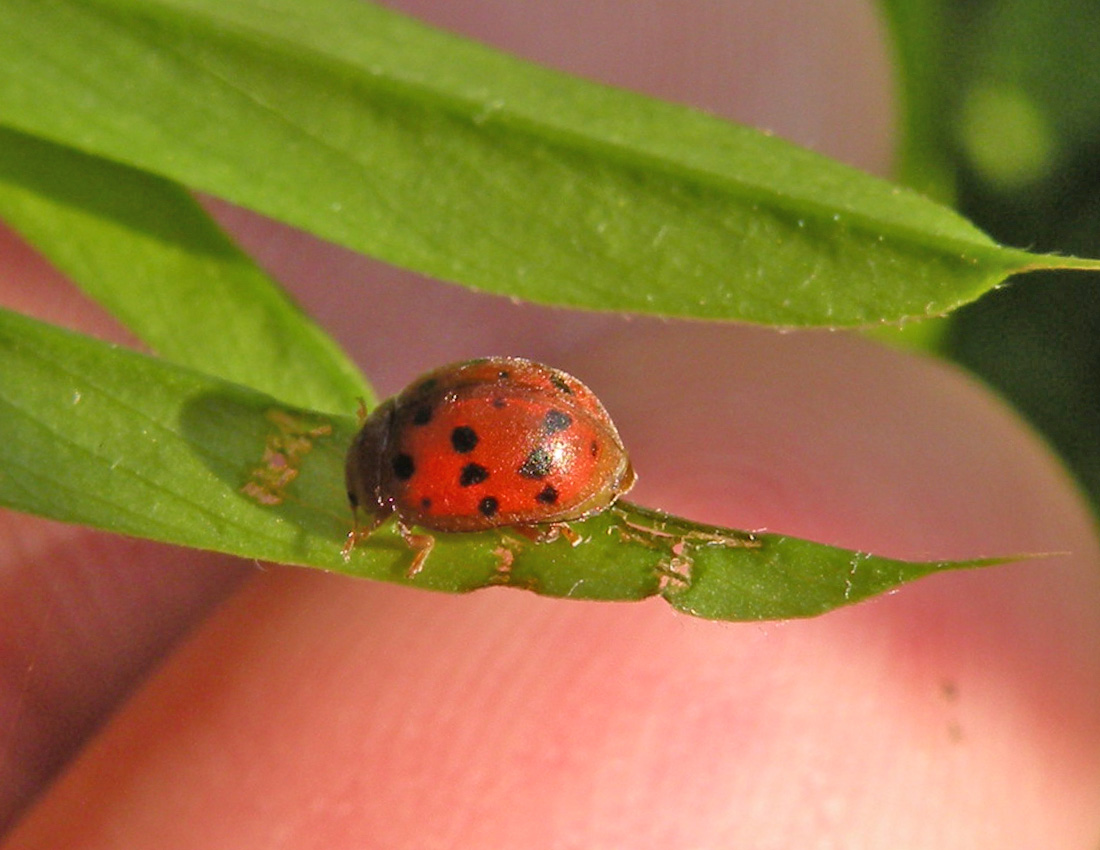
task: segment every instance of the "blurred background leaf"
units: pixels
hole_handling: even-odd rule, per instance
[[[1100,6],[1094,0],[883,0],[893,30],[902,84],[903,126],[909,131],[901,147],[900,175],[911,185],[957,203],[960,210],[1000,241],[1042,251],[1096,256],[1100,249]],[[1095,501],[1100,504],[1100,285],[1094,278],[1045,271],[1011,283],[954,315],[944,341],[945,351],[989,381],[1036,423],[1063,455]]]

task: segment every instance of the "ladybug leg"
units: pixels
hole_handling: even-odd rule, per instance
[[[407,572],[407,577],[412,578],[421,570],[434,545],[435,538],[428,534],[417,534],[401,521],[396,521],[396,527],[405,543],[414,553],[413,561]],[[353,527],[348,533],[341,553],[345,562],[349,562],[354,547],[361,541],[368,539],[389,517],[389,513],[371,513],[365,524],[359,524],[358,511],[353,508]]]
[[[365,524],[360,524],[358,510],[354,505],[352,509],[353,517],[353,522],[341,551],[342,558],[346,563],[350,561],[351,554],[358,542],[366,539],[388,518],[388,514],[373,512],[369,514],[369,518]]]
[[[555,533],[555,537],[560,536],[566,539],[569,543],[571,547],[576,547],[582,543],[582,537],[573,530],[571,526],[566,523],[556,523],[551,526],[551,530]]]
[[[572,547],[576,547],[582,542],[582,538],[565,521],[539,525],[514,525],[509,529],[536,543],[549,543],[561,537],[566,539]]]
[[[364,397],[358,397],[357,402],[357,418],[359,427],[362,428],[369,416]]]
[[[434,545],[435,537],[429,534],[416,534],[407,526],[399,520],[396,524],[398,530],[407,545],[414,553],[413,560],[406,574],[406,578],[413,578],[420,572]]]

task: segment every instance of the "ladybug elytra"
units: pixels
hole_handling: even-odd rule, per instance
[[[615,426],[597,397],[581,382],[562,371],[521,358],[494,357],[447,365],[420,377],[398,395],[382,403],[366,417],[347,454],[345,470],[347,492],[357,522],[344,549],[346,557],[357,540],[364,538],[393,515],[405,542],[416,551],[410,574],[418,572],[435,541],[431,534],[413,534],[411,527],[444,532],[473,532],[509,525],[539,540],[540,525],[556,532],[568,521],[584,518],[607,508],[633,485],[636,478]],[[359,525],[358,512],[365,514],[365,522]]]

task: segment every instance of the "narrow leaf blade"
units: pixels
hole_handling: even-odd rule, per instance
[[[509,531],[440,535],[424,569],[411,576],[411,552],[390,526],[382,528],[344,559],[341,552],[350,521],[342,479],[343,454],[357,427],[353,419],[288,407],[261,393],[140,354],[54,328],[7,311],[0,315],[0,505],[132,535],[260,559],[333,569],[365,577],[454,592],[505,584],[552,596],[582,599],[633,600],[661,594],[679,609],[699,616],[732,620],[811,616],[938,570],[980,563],[907,564],[770,535],[762,536],[699,525],[625,503],[573,526],[578,546],[563,537],[539,544]]]
[[[693,111],[551,72],[426,27],[372,4],[349,0],[319,0],[306,6],[292,0],[72,0],[48,3],[12,0],[1,7],[0,123],[126,163],[215,194],[399,265],[492,292],[560,305],[788,325],[861,325],[943,313],[978,296],[1015,270],[1064,263],[1000,248],[964,219],[926,199],[762,134]],[[88,56],[96,56],[95,75],[84,73]]]
[[[232,243],[184,190],[169,181],[0,127],[0,216],[152,349],[175,362],[258,389],[297,405],[345,412],[355,409],[356,399],[371,397],[360,373],[333,341],[286,296],[285,292]]]

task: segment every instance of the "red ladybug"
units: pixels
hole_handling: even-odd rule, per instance
[[[471,532],[511,525],[537,540],[554,536],[563,523],[601,512],[631,488],[636,477],[614,424],[595,395],[577,379],[556,369],[521,358],[493,357],[449,365],[427,373],[367,416],[346,457],[346,485],[353,513],[364,512],[366,521],[352,530],[344,554],[394,514],[402,537],[417,552],[410,573],[419,571],[435,540],[430,534],[412,534],[410,526],[441,532]]]

